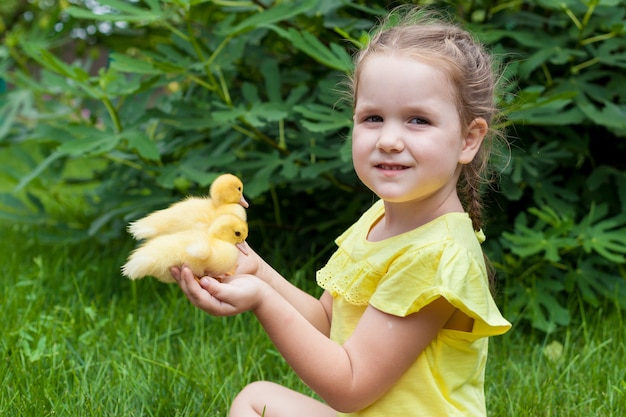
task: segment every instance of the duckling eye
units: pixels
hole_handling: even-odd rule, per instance
[[[241,236],[241,232],[237,231],[235,231],[235,235],[236,237],[240,237]]]
[[[238,191],[242,191],[242,187],[238,187],[238,189],[237,187]]]

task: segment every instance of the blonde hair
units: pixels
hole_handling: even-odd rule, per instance
[[[449,20],[424,9],[400,7],[396,9],[381,23],[369,42],[355,57],[355,68],[350,81],[350,89],[354,105],[359,86],[359,77],[364,63],[370,56],[400,54],[440,68],[446,75],[451,84],[451,89],[463,128],[467,128],[474,119],[482,118],[489,124],[489,130],[478,152],[473,161],[463,166],[457,186],[458,193],[471,219],[475,230],[480,230],[483,226],[482,208],[483,210],[482,189],[484,185],[490,183],[493,177],[487,167],[494,139],[504,138],[503,133],[492,128],[499,113],[496,104],[496,70],[491,56],[482,45],[475,40],[471,34]]]

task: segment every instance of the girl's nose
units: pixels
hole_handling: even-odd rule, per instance
[[[404,148],[404,142],[402,138],[401,130],[393,126],[389,125],[383,127],[380,131],[380,135],[377,142],[377,149],[384,152],[401,152]]]

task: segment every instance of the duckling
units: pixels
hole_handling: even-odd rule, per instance
[[[249,206],[243,195],[243,182],[233,174],[224,174],[217,177],[211,185],[208,197],[189,197],[164,209],[156,211],[136,221],[130,223],[128,230],[133,237],[138,240],[152,238],[159,235],[168,234],[196,227],[207,227],[217,215],[228,213],[232,213],[246,222],[246,213],[245,209]]]
[[[170,272],[170,267],[175,266],[187,265],[193,272],[196,277],[206,276],[220,277],[233,274],[236,268],[240,251],[246,255],[246,251],[241,245],[247,237],[248,233],[247,223],[235,215],[228,213],[216,217],[208,229],[190,229],[165,235],[160,235],[145,242],[131,253],[127,261],[121,268],[123,275],[134,280],[148,276],[152,276],[161,281],[167,283],[175,282]]]

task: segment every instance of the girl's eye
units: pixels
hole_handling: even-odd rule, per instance
[[[428,120],[425,119],[420,117],[414,117],[409,120],[409,123],[414,124],[421,124],[419,125],[425,124],[429,124]]]
[[[382,122],[382,117],[378,116],[369,116],[364,119],[365,122]]]

